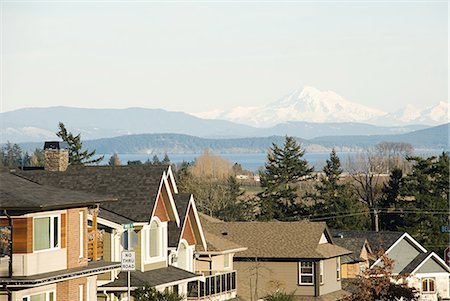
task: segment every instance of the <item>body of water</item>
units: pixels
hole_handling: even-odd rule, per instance
[[[267,153],[257,153],[245,154],[240,153],[236,154],[219,154],[221,157],[226,159],[233,163],[239,163],[244,169],[256,172],[259,168],[264,167],[267,157]],[[308,162],[310,166],[314,166],[315,170],[320,170],[328,159],[330,154],[328,151],[323,153],[305,153],[304,157]],[[117,154],[124,165],[129,161],[134,161],[139,160],[144,162],[153,158],[154,154],[146,155],[148,154]],[[184,161],[189,162],[196,161],[194,160],[202,154],[168,154],[168,155],[172,163],[180,163]],[[357,153],[349,152],[341,152],[337,153],[340,158],[342,163],[350,157],[354,156]],[[102,164],[107,164],[112,154],[106,154]],[[164,157],[164,154],[156,154],[161,161]]]

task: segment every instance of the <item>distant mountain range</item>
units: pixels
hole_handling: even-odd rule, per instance
[[[423,125],[393,126],[378,126],[354,122],[317,123],[313,122],[286,122],[270,127],[259,128],[222,120],[209,120],[200,118],[181,112],[171,112],[159,109],[130,108],[126,109],[93,109],[62,107],[50,107],[48,108],[29,108],[8,112],[0,113],[0,143],[10,142],[39,142],[56,139],[57,126],[59,121],[64,122],[67,128],[74,133],[81,133],[84,140],[114,137],[125,135],[152,133],[172,133],[189,135],[207,138],[230,138],[278,136],[289,135],[309,139],[322,136],[362,135],[373,135],[406,133],[428,127]]]
[[[201,153],[206,147],[215,153],[265,153],[272,143],[280,145],[285,141],[283,136],[224,139],[211,139],[179,134],[140,134],[138,135],[127,135],[118,137],[90,140],[84,141],[84,146],[89,149],[96,149],[98,154],[126,153],[143,154],[160,154],[164,153],[179,154]],[[334,147],[340,151],[353,151],[373,146],[381,141],[405,142],[410,143],[418,150],[449,151],[448,142],[450,123],[434,127],[405,134],[391,135],[378,135],[370,136],[364,135],[335,137],[337,136],[320,137],[312,139],[296,138],[308,152],[328,152]],[[22,143],[21,145],[24,150],[32,151],[36,148],[42,148],[44,143]]]
[[[312,87],[304,87],[284,97],[279,100],[268,105],[257,107],[239,107],[226,111],[216,111],[193,113],[195,116],[208,119],[215,119],[226,120],[238,123],[259,127],[267,127],[282,123],[297,121],[321,123],[327,122],[345,122],[366,123],[378,125],[402,126],[411,124],[436,125],[448,122],[449,104],[442,101],[435,105],[432,105],[422,109],[409,105],[402,109],[395,112],[387,112],[361,105],[347,100],[333,91],[321,91]]]

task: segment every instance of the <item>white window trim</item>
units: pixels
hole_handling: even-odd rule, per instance
[[[432,277],[425,277],[420,279],[421,292],[425,294],[435,294],[436,292],[436,279]],[[431,279],[434,283],[434,290],[432,291],[424,291],[423,288],[423,281],[426,280],[427,280],[428,284],[427,284],[429,287],[429,282]]]
[[[224,269],[227,269],[231,267],[231,254],[224,254]],[[226,263],[228,264],[225,264]]]
[[[188,243],[185,239],[182,239],[179,244],[179,246],[177,252],[177,264],[176,266],[181,269],[185,269],[188,271],[192,271],[193,259],[193,249]],[[186,267],[181,267],[179,266],[180,258],[180,253],[179,253],[181,245],[183,245],[185,248],[186,259],[185,257],[186,264]]]
[[[144,261],[146,264],[151,263],[158,262],[166,260],[166,256],[164,255],[166,251],[165,245],[167,240],[165,239],[167,226],[157,217],[153,217],[147,227],[143,229],[142,233],[145,237],[145,248]],[[155,221],[158,225],[159,247],[159,256],[150,256],[150,234],[151,224]]]
[[[336,276],[338,281],[341,280],[342,275],[341,274],[341,264],[340,257],[336,257]]]
[[[298,263],[299,273],[299,280],[298,278],[299,285],[308,285],[313,286],[315,281],[314,276],[314,262],[310,261],[301,261]],[[311,263],[312,265],[311,270],[312,268],[312,270],[311,274],[307,273],[302,273],[302,263]],[[312,278],[312,282],[302,282],[302,276],[311,276]]]
[[[324,283],[324,262],[322,259],[320,262],[320,269],[319,280],[321,285],[325,284]]]
[[[79,301],[84,301],[84,285],[80,285],[78,286],[79,290],[78,290],[79,292],[78,293]]]
[[[51,215],[39,216],[33,217],[33,253],[39,253],[62,249],[61,248],[61,215],[57,214],[58,215]],[[40,250],[34,250],[34,243],[35,239],[34,234],[35,219],[48,218],[50,218],[50,245],[53,246],[54,244],[54,223],[53,221],[56,216],[58,219],[58,246]]]
[[[84,229],[85,231],[84,224],[84,211],[79,211],[79,258],[84,258]]]
[[[56,301],[57,300],[56,291],[54,288],[53,290],[45,291],[28,295],[22,297],[22,300],[25,299],[28,301],[30,301],[32,296],[43,294],[47,295],[46,296],[46,300],[49,301],[50,299],[50,294],[53,293],[54,301]]]

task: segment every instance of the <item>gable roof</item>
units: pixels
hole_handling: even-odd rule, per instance
[[[180,227],[175,222],[171,221],[168,223],[168,247],[177,247],[179,242],[183,225],[186,218],[188,207],[190,200],[191,195],[187,193],[181,193],[174,196],[174,199],[177,210],[180,217]]]
[[[38,170],[18,171],[17,174],[37,183],[57,187],[101,194],[111,195],[119,199],[118,203],[102,204],[100,208],[104,208],[109,211],[134,222],[149,222],[160,187],[161,181],[168,169],[168,165],[145,165],[143,166],[69,166],[67,170],[63,172],[53,172],[42,170]],[[100,210],[99,217],[105,217],[102,212],[104,210]]]
[[[374,252],[378,250],[381,246],[385,251],[388,249],[404,234],[404,232],[390,231],[381,231],[377,232],[373,231],[353,230],[349,230],[329,229],[335,239],[341,237],[344,239],[338,241],[343,241],[347,239],[355,239],[355,243],[360,239],[365,239],[368,241],[371,248]]]
[[[48,185],[42,185],[16,175],[6,172],[0,172],[0,200],[2,209],[22,211],[28,210],[33,211],[37,211],[69,208],[93,205],[98,203],[116,201],[117,198],[101,194],[94,194],[81,191],[53,187]]]
[[[402,275],[408,274],[412,274],[419,270],[419,268],[429,260],[433,260],[440,266],[445,270],[450,273],[450,267],[448,267],[442,259],[437,256],[434,252],[430,251],[429,251],[425,253],[421,253],[414,258],[400,273]]]
[[[351,253],[351,252],[332,243],[328,243],[318,244],[323,233],[328,231],[324,222],[309,222],[305,221],[287,222],[214,222],[209,219],[205,218],[201,214],[201,220],[205,231],[226,239],[248,248],[247,250],[239,253],[235,258],[267,258],[302,259],[319,259],[335,257]]]

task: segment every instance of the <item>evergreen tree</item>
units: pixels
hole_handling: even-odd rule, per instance
[[[152,165],[157,165],[161,164],[161,163],[157,155],[154,155],[152,159]]]
[[[170,165],[171,163],[169,156],[168,156],[166,152],[163,159],[161,162],[161,164],[166,165]]]
[[[394,168],[391,172],[390,177],[388,182],[383,184],[382,192],[383,194],[381,199],[379,203],[379,207],[381,208],[381,213],[379,217],[380,229],[386,231],[398,231],[403,224],[403,216],[397,212],[401,209],[401,200],[400,195],[403,188],[404,182],[402,169],[398,168]]]
[[[405,178],[404,188],[401,194],[404,196],[403,207],[405,211],[403,229],[419,240],[426,248],[434,251],[440,253],[444,250],[448,243],[448,234],[440,232],[440,226],[448,223],[449,186],[448,184],[450,171],[449,158],[448,153],[442,153],[438,158],[434,157],[424,158],[416,157],[408,158],[408,160],[415,163],[412,169],[412,173]]]
[[[264,170],[260,173],[261,185],[266,189],[258,195],[261,201],[261,210],[260,219],[269,220],[274,218],[282,220],[295,219],[298,215],[302,213],[302,207],[298,202],[298,194],[297,183],[312,172],[312,168],[308,167],[308,163],[303,158],[305,152],[293,137],[286,136],[283,147],[280,147],[273,143],[268,154]]]
[[[27,167],[31,165],[31,158],[29,154],[27,153],[29,152],[25,152],[24,156],[23,154],[22,162],[22,166],[26,166]]]
[[[59,121],[59,130],[56,135],[68,144],[69,150],[69,164],[76,165],[83,165],[88,164],[97,163],[103,160],[104,156],[99,157],[95,159],[92,158],[95,156],[96,150],[91,151],[87,150],[82,151],[81,133],[75,136],[70,132],[68,132],[63,123]]]
[[[223,207],[218,210],[213,214],[217,217],[225,221],[246,221],[254,219],[255,203],[253,199],[245,199],[241,196],[243,196],[244,192],[241,188],[239,183],[234,176],[230,176],[227,180],[227,184],[224,195],[225,203],[224,201]]]
[[[7,167],[17,167],[22,166],[22,151],[19,145],[11,143],[8,141],[3,151],[3,165]]]
[[[367,227],[367,219],[365,214],[359,214],[364,212],[364,208],[349,183],[340,181],[340,177],[343,171],[341,167],[340,160],[334,149],[330,154],[330,158],[326,160],[326,164],[323,169],[324,174],[321,178],[319,184],[315,185],[317,192],[313,197],[315,204],[312,211],[312,215],[319,214],[324,214],[335,215],[335,217],[327,220],[327,224],[331,227],[341,229],[361,229]]]

